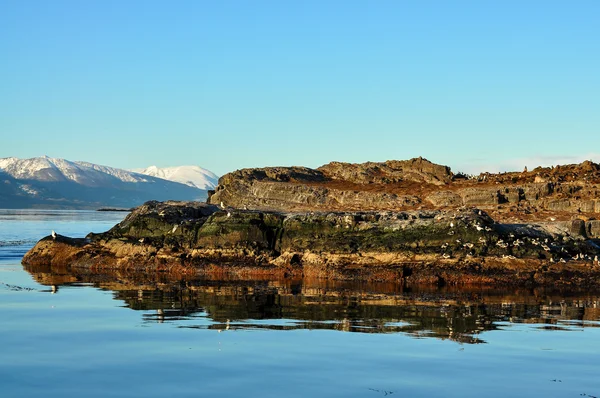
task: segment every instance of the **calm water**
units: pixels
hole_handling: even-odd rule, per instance
[[[600,397],[600,293],[580,292],[403,289],[393,285],[339,284],[316,281],[241,281],[187,280],[159,274],[133,274],[93,275],[81,270],[38,268],[24,270],[19,261],[36,240],[54,231],[71,237],[106,230],[124,217],[124,213],[49,211],[0,211],[0,397],[74,396],[111,397],[219,396],[232,397],[374,397]]]

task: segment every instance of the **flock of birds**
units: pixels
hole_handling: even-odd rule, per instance
[[[530,239],[531,244],[542,247],[547,252],[551,252],[554,250],[548,245],[552,245],[547,238],[543,241],[538,238],[530,238],[524,237],[523,240],[517,239],[512,242],[506,242],[500,238],[494,245],[505,249],[512,245],[516,247],[521,246],[525,244],[525,240]],[[570,257],[564,255],[559,258],[550,257],[550,263],[557,263],[555,262],[565,263],[571,261],[579,261],[592,262],[593,265],[600,266],[600,259],[598,255],[593,256],[582,253],[580,253]],[[462,244],[463,243],[461,239],[456,239],[456,243],[467,249],[472,249],[475,245],[469,242]],[[472,224],[479,232],[484,230],[487,232],[493,230],[489,227],[480,225],[476,223]],[[448,224],[451,230],[447,235],[454,235],[454,228],[459,226],[452,221]],[[479,237],[478,243],[483,244],[489,243],[484,237]],[[449,253],[442,253],[442,258],[447,259],[453,258]],[[509,259],[516,259],[517,257],[510,255],[502,255],[502,258]],[[449,243],[445,243],[439,247],[444,251],[449,247]],[[514,240],[515,235],[511,233],[509,237]],[[469,252],[466,257],[471,257],[473,252]],[[565,248],[562,248],[562,252],[566,253]],[[467,228],[470,226],[466,225],[463,227]]]

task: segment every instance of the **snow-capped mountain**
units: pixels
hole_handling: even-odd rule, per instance
[[[205,200],[206,190],[152,176],[144,175],[125,170],[84,162],[53,158],[45,156],[31,159],[5,158],[0,159],[0,207],[16,208],[39,207],[86,208],[109,207],[132,207],[137,206],[148,200]]]
[[[45,156],[28,159],[21,159],[13,157],[0,159],[0,169],[6,173],[17,179],[47,181],[71,181],[88,186],[92,186],[101,185],[106,182],[115,179],[122,182],[127,182],[136,183],[149,181],[145,177],[125,170],[78,161],[69,161],[64,159],[52,158]]]
[[[156,166],[151,166],[144,169],[132,169],[133,172],[181,183],[201,189],[214,189],[218,182],[218,176],[210,171],[197,166],[184,166],[160,168]]]

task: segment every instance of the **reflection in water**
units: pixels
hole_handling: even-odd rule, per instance
[[[228,331],[240,329],[328,329],[351,332],[372,333],[404,333],[417,338],[433,337],[452,340],[462,343],[483,343],[480,332],[498,329],[508,322],[539,324],[542,329],[575,330],[585,327],[597,327],[600,319],[600,293],[578,292],[555,292],[540,290],[505,291],[480,288],[459,289],[407,288],[392,284],[344,283],[319,280],[195,280],[176,275],[136,273],[117,271],[100,275],[84,270],[75,270],[26,267],[39,283],[51,286],[50,293],[60,293],[60,285],[77,285],[82,283],[113,291],[115,300],[123,300],[130,309],[144,311],[143,322],[174,322],[178,327],[209,329]]]

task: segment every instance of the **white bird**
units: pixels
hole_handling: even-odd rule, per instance
[[[227,212],[227,217],[231,217],[231,213],[229,212]]]
[[[220,203],[220,205],[221,209],[225,209],[225,206],[222,200]]]
[[[53,230],[52,229],[51,235],[53,239],[56,239],[57,235],[55,231]]]

